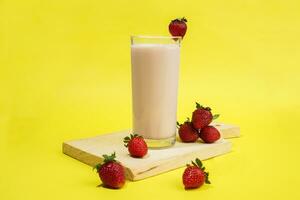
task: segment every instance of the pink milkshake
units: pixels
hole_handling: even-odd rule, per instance
[[[180,39],[175,39],[172,37],[162,37],[132,36],[131,53],[132,75],[132,92],[133,114],[133,133],[141,135],[144,137],[149,147],[156,148],[160,148],[170,146],[175,143],[176,128],[177,98],[180,51]]]

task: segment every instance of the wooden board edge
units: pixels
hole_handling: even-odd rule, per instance
[[[62,147],[64,155],[65,154],[73,158],[90,166],[93,167],[97,164],[103,161],[103,158],[100,157],[89,153],[72,146],[66,142],[63,142]],[[129,168],[125,167],[124,166],[125,170],[126,179],[133,181],[134,177],[133,173],[132,172]]]
[[[138,171],[134,169],[131,170],[133,177],[132,181],[136,181],[140,180],[157,175],[170,171],[183,167],[187,164],[185,160],[193,160],[198,157],[201,160],[205,160],[213,158],[230,152],[232,148],[232,144],[230,141],[226,140],[228,142],[219,145],[219,146],[217,146],[218,151],[212,155],[213,154],[208,154],[204,155],[203,152],[195,152],[191,153],[188,155],[184,155],[184,159],[180,159],[181,156],[176,159],[172,158],[168,160],[165,160],[162,162],[155,163],[155,164],[147,169],[141,170],[143,171]],[[220,150],[221,148],[220,146],[226,146],[225,150]]]
[[[221,134],[222,137],[226,139],[240,137],[240,127],[236,125],[220,123],[219,123],[216,122],[211,125],[218,129]],[[227,127],[222,127],[224,126],[229,126]]]
[[[66,142],[63,142],[63,147],[62,145],[63,153],[88,165],[93,167],[94,166],[104,160],[95,155],[93,155],[89,153],[79,149],[73,146],[72,146]]]

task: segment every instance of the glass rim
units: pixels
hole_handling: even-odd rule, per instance
[[[131,35],[130,37],[131,39],[135,38],[150,39],[177,39],[182,40],[182,37],[180,36],[157,36],[153,35],[155,36],[147,35]]]

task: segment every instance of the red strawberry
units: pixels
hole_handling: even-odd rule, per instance
[[[125,147],[128,147],[128,150],[131,156],[134,157],[140,158],[146,155],[148,151],[148,149],[147,145],[142,136],[140,136],[136,134],[130,134],[130,137],[128,136],[124,138]]]
[[[115,160],[116,156],[114,152],[113,154],[109,156],[107,155],[103,155],[104,159],[103,163],[101,163],[95,166],[95,168],[96,168],[100,178],[103,183],[106,187],[117,189],[123,187],[123,186],[125,183],[125,172],[124,168],[119,162]]]
[[[212,115],[211,110],[209,107],[204,107],[200,105],[200,104],[196,102],[196,109],[193,113],[192,117],[192,121],[194,128],[199,129],[203,128],[204,127],[209,125],[212,121],[214,119],[218,118],[219,116],[218,114],[214,115]]]
[[[182,178],[185,189],[188,189],[197,188],[201,186],[205,183],[210,184],[210,182],[208,179],[209,173],[204,171],[205,169],[203,166],[201,161],[200,161],[197,157],[195,161],[196,162],[192,161],[192,165],[189,165],[188,163],[187,167],[184,172]]]
[[[179,129],[178,131],[180,139],[183,141],[181,142],[195,142],[198,138],[197,130],[194,129],[191,122],[189,121],[189,117],[183,124],[179,124],[177,121],[177,125]]]
[[[202,140],[206,143],[212,143],[216,141],[220,138],[220,134],[218,130],[218,129],[214,128],[216,127],[211,126],[207,126],[205,127],[200,130],[200,134],[199,135]]]
[[[172,36],[179,36],[183,38],[186,33],[187,29],[187,25],[186,24],[187,20],[184,18],[180,18],[182,19],[175,19],[170,22],[169,27],[169,32],[170,32]]]

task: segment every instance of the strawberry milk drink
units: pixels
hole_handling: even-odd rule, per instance
[[[176,131],[176,124],[178,80],[179,73],[180,47],[181,38],[177,37],[131,36],[131,43],[132,88],[133,129],[133,133],[142,135],[150,148],[161,148],[171,146],[175,143]]]

